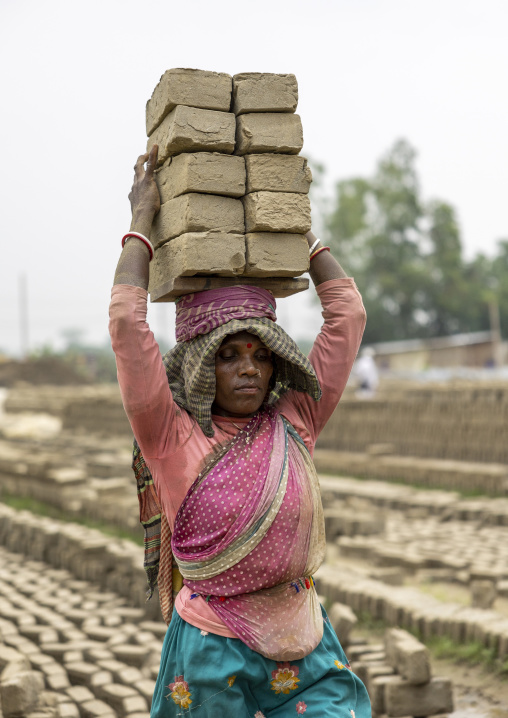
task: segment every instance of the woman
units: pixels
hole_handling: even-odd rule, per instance
[[[145,563],[151,588],[158,582],[162,612],[169,625],[164,644],[159,675],[152,703],[151,716],[227,716],[262,718],[296,715],[364,718],[371,713],[365,687],[353,673],[317,597],[312,576],[324,559],[324,526],[318,483],[311,456],[317,437],[340,398],[358,350],[365,323],[365,312],[355,284],[309,231],[307,238],[312,251],[310,274],[322,303],[325,322],[308,359],[275,322],[275,301],[270,293],[256,287],[236,287],[187,295],[176,304],[177,346],[163,358],[145,320],[151,250],[144,240],[161,205],[153,173],[157,157],[157,147],[137,160],[130,199],[133,217],[130,231],[143,236],[128,237],[118,264],[110,309],[110,329],[124,405],[138,444],[134,458],[145,538]],[[177,595],[172,612],[172,591]]]

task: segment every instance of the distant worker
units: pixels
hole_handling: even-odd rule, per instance
[[[379,375],[377,366],[374,358],[375,354],[375,350],[371,347],[366,347],[361,350],[359,357],[354,365],[353,374],[357,381],[357,391],[356,393],[359,398],[371,398],[375,395],[379,382]]]

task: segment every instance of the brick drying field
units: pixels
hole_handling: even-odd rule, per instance
[[[85,519],[140,538],[134,480],[130,468],[130,433],[116,387],[24,387],[8,392],[0,420],[0,450],[5,458],[0,471],[0,495],[35,500],[62,512],[60,520],[0,505],[0,691],[4,716],[147,716],[165,630],[156,600],[145,603],[141,545],[129,539],[112,537],[77,522]],[[449,676],[432,666],[427,648],[414,638],[448,637],[457,643],[478,642],[504,661],[508,659],[508,498],[497,495],[468,497],[453,490],[423,490],[414,486],[321,474],[328,545],[327,560],[316,577],[316,583],[353,666],[368,687],[377,716],[500,716],[508,714],[508,702],[495,687],[481,698],[481,686],[472,697],[455,673],[455,692]],[[379,620],[396,630],[373,642],[358,630],[357,617]]]

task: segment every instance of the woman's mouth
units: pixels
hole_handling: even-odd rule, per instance
[[[260,391],[259,387],[252,385],[246,385],[238,387],[234,390],[237,392],[248,394],[255,394],[259,392]]]

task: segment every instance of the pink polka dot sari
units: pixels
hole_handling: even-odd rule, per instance
[[[322,616],[312,577],[324,558],[325,543],[323,514],[316,472],[308,451],[290,424],[274,408],[265,408],[249,422],[198,477],[189,491],[177,514],[172,540],[173,553],[185,582],[196,595],[204,596],[211,607],[227,626],[248,646],[268,658],[280,661],[298,659],[310,653],[321,641],[323,630]]]

